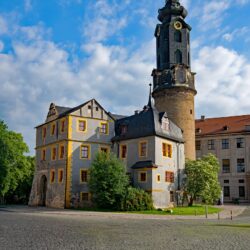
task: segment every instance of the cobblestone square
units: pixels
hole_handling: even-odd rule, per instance
[[[206,220],[202,218],[192,219],[183,218],[183,219],[166,216],[153,216],[143,215],[106,213],[84,212],[68,210],[55,210],[42,208],[12,207],[2,207],[0,210],[0,249],[66,249],[98,249],[107,249],[111,250],[128,249],[145,249],[143,250],[159,249],[230,249],[234,250],[239,249],[245,250],[250,248],[250,209],[249,207],[239,216],[231,220],[227,218],[219,221],[214,219]]]

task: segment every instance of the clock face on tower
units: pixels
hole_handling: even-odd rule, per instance
[[[174,24],[174,28],[177,30],[181,30],[182,28],[182,23],[179,21],[175,21]]]

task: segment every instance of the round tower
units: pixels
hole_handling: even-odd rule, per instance
[[[152,73],[153,79],[153,95],[156,108],[161,112],[167,112],[170,119],[183,130],[183,132],[185,143],[185,155],[187,159],[195,160],[195,115],[194,98],[196,94],[195,85],[195,73],[191,72],[190,55],[190,34],[191,28],[184,20],[187,15],[186,9],[180,5],[179,0],[166,0],[165,6],[159,10],[158,18],[161,23],[156,26],[155,34],[156,40],[157,64],[157,69],[154,69]]]

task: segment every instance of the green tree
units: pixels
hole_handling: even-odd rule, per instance
[[[23,179],[19,182],[17,187],[15,190],[11,190],[5,195],[6,201],[6,202],[10,204],[14,203],[23,204],[28,204],[29,198],[33,180],[35,168],[35,157],[30,156],[26,156],[28,165],[26,167],[25,175]]]
[[[28,175],[29,169],[29,160],[24,154],[29,151],[28,147],[24,141],[22,135],[9,130],[6,124],[2,121],[0,121],[0,197],[4,198],[7,193],[12,190],[13,191],[17,188],[19,183]]]
[[[126,169],[122,161],[121,161],[113,154],[108,154],[101,152],[96,155],[94,160],[90,169],[90,174],[89,187],[92,194],[92,198],[94,202],[97,206],[99,208],[111,209],[115,209],[119,210],[121,206],[122,201],[126,193],[126,190],[128,186],[129,182],[128,176],[126,174]]]
[[[194,201],[199,197],[206,203],[212,203],[217,200],[220,196],[221,188],[218,179],[218,173],[220,168],[219,163],[217,159],[214,155],[210,154],[205,156],[200,159],[192,161],[191,160],[187,161],[185,169],[186,177],[185,188],[190,198],[189,201],[189,205],[192,206]]]

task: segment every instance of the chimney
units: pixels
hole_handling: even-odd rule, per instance
[[[205,119],[205,115],[201,115],[201,120],[204,121]]]
[[[140,111],[139,110],[135,110],[134,114],[137,115],[138,115]]]

